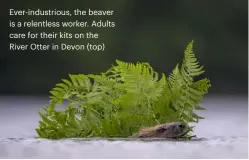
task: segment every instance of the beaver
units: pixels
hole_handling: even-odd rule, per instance
[[[135,138],[174,138],[180,138],[187,134],[190,131],[185,123],[181,122],[170,122],[172,123],[167,123],[158,125],[151,127],[142,129],[136,134],[131,137]]]

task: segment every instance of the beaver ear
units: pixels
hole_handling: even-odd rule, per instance
[[[166,129],[162,127],[158,128],[155,130],[158,132],[162,132],[166,131]]]
[[[138,138],[145,138],[145,136],[143,135],[139,135]]]

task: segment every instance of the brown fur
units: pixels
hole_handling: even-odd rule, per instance
[[[183,136],[188,130],[186,124],[185,124],[181,122],[171,122],[173,123],[168,123],[162,124],[147,128],[141,129],[138,134],[137,134],[133,137],[144,138],[178,138]]]

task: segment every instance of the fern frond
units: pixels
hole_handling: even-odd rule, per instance
[[[172,98],[172,103],[175,109],[179,111],[179,119],[191,122],[197,122],[200,116],[193,116],[194,114],[194,110],[198,105],[201,101],[203,96],[206,92],[210,86],[208,80],[206,79],[200,80],[196,82],[194,82],[194,77],[198,76],[204,73],[203,66],[200,66],[198,61],[197,60],[193,51],[193,41],[191,41],[187,46],[184,53],[184,57],[180,70],[178,64],[175,68],[169,77],[169,81],[172,93],[173,99]]]
[[[211,86],[210,81],[206,78],[195,82],[195,77],[200,75],[205,72],[197,60],[193,51],[193,41],[188,44],[184,54],[184,58],[181,66],[177,65],[167,79],[163,73],[161,76],[147,63],[129,63],[116,60],[116,64],[105,72],[98,75],[88,74],[90,75],[78,74],[77,75],[69,74],[69,79],[64,79],[53,88],[50,92],[50,98],[49,105],[43,109],[45,113],[39,112],[41,119],[39,126],[36,130],[38,137],[54,139],[62,138],[97,137],[127,137],[132,135],[142,127],[151,126],[160,123],[165,123],[175,121],[196,122],[204,118],[194,113],[195,110],[202,110],[206,108],[200,107],[201,100]],[[59,112],[56,107],[61,104],[66,105],[66,108],[61,108]]]

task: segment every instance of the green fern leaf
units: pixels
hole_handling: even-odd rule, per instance
[[[195,114],[194,110],[205,110],[200,105],[203,96],[208,93],[208,89],[211,87],[210,82],[207,78],[196,81],[194,78],[204,73],[204,67],[200,65],[193,51],[193,41],[189,43],[184,52],[184,57],[181,66],[177,64],[167,79],[163,73],[161,77],[148,63],[133,63],[116,60],[116,64],[105,72],[98,75],[91,74],[87,75],[81,74],[69,74],[69,79],[64,79],[53,88],[50,92],[50,98],[49,105],[43,109],[45,113],[39,113],[41,120],[36,131],[39,137],[54,139],[62,138],[97,137],[127,137],[132,135],[142,127],[152,126],[153,125],[175,121],[182,121],[186,123],[193,122],[198,123],[199,120],[205,118]],[[60,104],[65,104],[67,108],[61,108],[59,112],[55,109]]]

